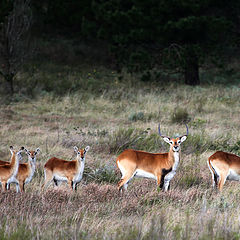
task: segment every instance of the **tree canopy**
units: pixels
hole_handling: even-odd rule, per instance
[[[216,1],[212,0],[204,1],[180,0],[182,1],[171,0],[129,1],[112,0],[108,1],[94,1],[92,5],[98,26],[97,36],[110,41],[113,50],[118,58],[119,62],[130,64],[139,66],[138,61],[146,67],[153,67],[157,64],[164,62],[164,54],[165,50],[172,55],[171,60],[175,67],[181,68],[185,76],[185,83],[195,85],[200,83],[198,71],[200,63],[213,54],[215,55],[226,49],[229,45],[233,45],[238,32],[237,31],[239,20],[239,1]]]
[[[238,49],[239,38],[240,0],[151,0],[128,0],[124,1],[118,0],[93,0],[87,1],[67,0],[44,0],[42,1],[32,0],[31,6],[33,10],[35,25],[40,26],[40,34],[52,32],[58,34],[63,34],[70,37],[74,35],[83,38],[91,40],[101,39],[107,43],[115,60],[117,68],[127,67],[129,71],[143,71],[161,67],[172,69],[176,69],[183,74],[186,84],[195,85],[200,84],[199,73],[199,69],[206,60],[220,58],[231,48]],[[4,22],[11,6],[11,1],[5,0],[1,2],[0,15],[0,22]]]

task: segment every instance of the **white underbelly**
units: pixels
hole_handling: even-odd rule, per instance
[[[153,174],[145,171],[141,169],[137,169],[134,174],[135,177],[147,178],[157,180],[157,177]]]
[[[60,181],[68,181],[67,177],[59,175],[60,174],[54,174],[54,176],[53,176],[55,180]]]
[[[31,177],[26,178],[25,183],[26,184],[27,184],[31,181],[33,176],[29,176]]]
[[[233,170],[231,169],[230,168],[229,173],[227,177],[227,180],[231,180],[240,181],[240,175]]]
[[[7,183],[18,183],[18,181],[15,176],[12,176],[12,177],[8,179]]]

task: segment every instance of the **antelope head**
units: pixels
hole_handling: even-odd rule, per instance
[[[160,125],[159,123],[158,130],[159,134],[163,139],[163,140],[169,144],[170,144],[170,150],[172,150],[174,152],[179,152],[180,148],[180,144],[185,141],[188,135],[188,128],[187,124],[185,124],[186,128],[186,134],[178,137],[176,138],[171,138],[167,136],[163,136],[161,133],[160,129]]]
[[[82,149],[78,149],[78,147],[74,146],[74,150],[77,155],[77,159],[81,159],[79,160],[84,161],[85,159],[85,155],[88,150],[89,152],[90,147],[88,145],[86,148]]]
[[[36,162],[36,155],[40,153],[40,149],[38,148],[34,151],[30,151],[26,149],[25,150],[25,151],[28,156],[28,160],[34,163]]]

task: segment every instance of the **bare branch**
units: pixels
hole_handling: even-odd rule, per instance
[[[0,71],[4,77],[7,82],[10,82],[11,86],[11,90],[13,90],[13,79],[24,63],[30,54],[29,48],[30,46],[30,29],[32,25],[32,14],[30,6],[30,0],[15,0],[13,4],[13,8],[9,15],[6,17],[0,32]]]

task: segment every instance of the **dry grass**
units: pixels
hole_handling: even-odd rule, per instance
[[[41,148],[41,153],[37,158],[37,170],[31,183],[26,186],[26,193],[16,194],[14,190],[0,194],[0,239],[76,239],[239,239],[240,211],[238,200],[239,183],[229,182],[225,184],[223,193],[219,194],[210,189],[210,174],[205,160],[220,146],[225,151],[232,150],[239,155],[238,142],[240,138],[239,125],[240,106],[239,101],[240,90],[236,87],[223,88],[219,86],[193,88],[184,86],[169,86],[164,89],[146,86],[139,88],[121,86],[118,88],[114,87],[99,95],[82,98],[81,94],[71,94],[61,98],[48,95],[33,100],[27,99],[23,101],[0,106],[1,127],[0,138],[0,158],[7,161],[10,157],[8,146],[24,146],[30,149]],[[130,140],[121,135],[121,129],[137,129],[136,134],[142,137],[134,146],[151,151],[167,151],[169,147],[157,139],[157,126],[160,121],[162,133],[172,136],[185,133],[185,126],[172,119],[178,108],[184,108],[191,120],[189,124],[190,135],[187,141],[182,144],[182,157],[179,169],[171,184],[171,190],[166,193],[157,191],[155,182],[143,179],[135,180],[130,184],[128,193],[124,196],[119,196],[116,186],[120,173],[116,169],[115,161],[117,154],[113,147],[117,147],[119,137],[124,144]],[[77,192],[72,193],[64,183],[58,188],[52,186],[46,191],[42,192],[40,186],[43,182],[43,166],[47,159],[54,156],[69,160],[73,158],[73,145],[81,147],[92,146],[86,157],[86,167],[83,180],[79,185]],[[140,119],[131,120],[131,114],[140,112],[144,115]]]

